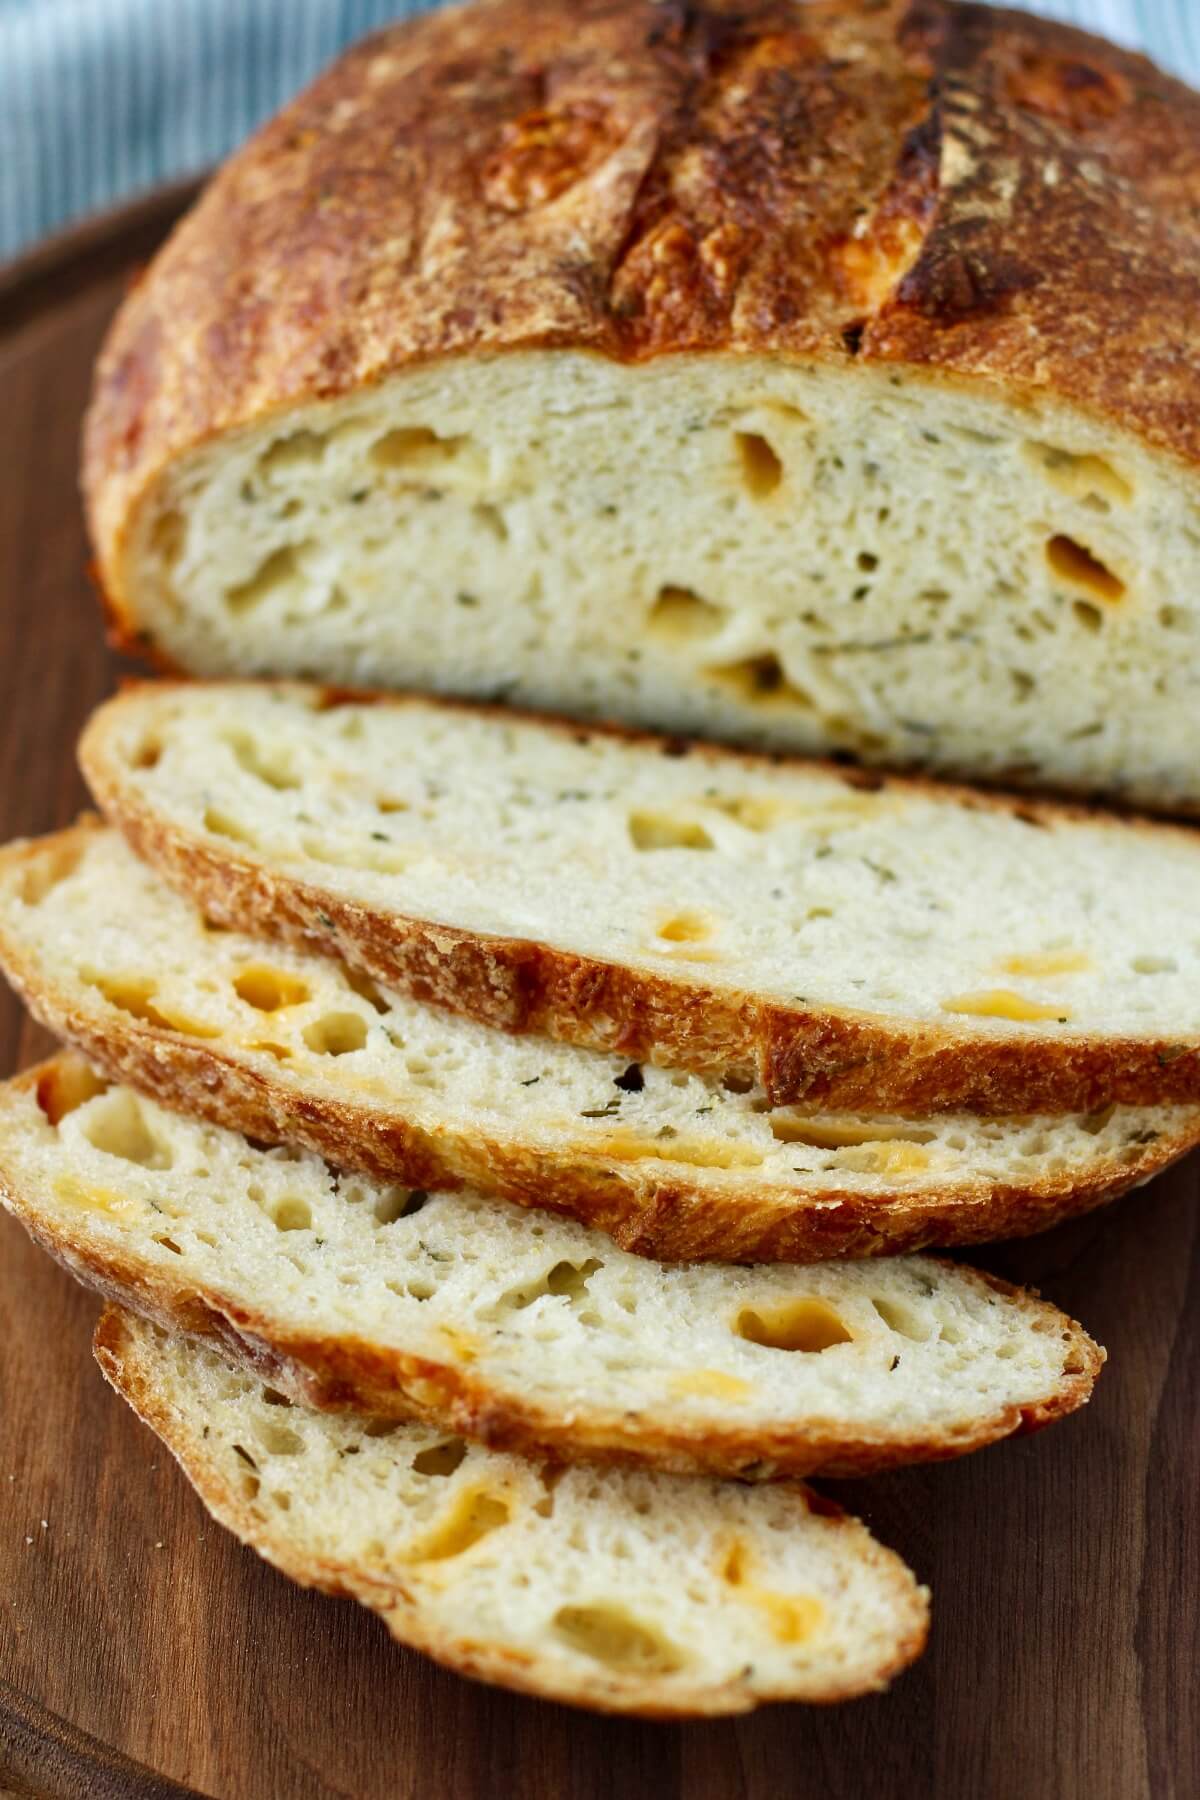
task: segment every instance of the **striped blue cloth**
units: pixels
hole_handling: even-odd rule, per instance
[[[348,42],[393,18],[424,9],[432,0],[0,0],[0,259],[78,216],[168,178],[201,168],[222,156]],[[1148,52],[1168,68],[1200,83],[1200,0],[1016,0],[1031,9],[1081,24]]]

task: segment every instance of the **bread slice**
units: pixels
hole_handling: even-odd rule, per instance
[[[112,1074],[165,1102],[265,1141],[302,1144],[342,1165],[415,1187],[474,1187],[529,1205],[558,1209],[604,1229],[625,1249],[660,1258],[808,1261],[885,1253],[1036,1231],[1140,1183],[1200,1141],[1200,1107],[1112,1108],[1093,1115],[1044,1115],[990,1120],[959,1112],[914,1119],[766,1109],[761,1090],[731,1091],[718,1077],[683,1074],[533,1036],[515,1037],[381,988],[323,955],[207,927],[197,909],[136,858],[119,833],[84,826],[0,852],[0,960],[39,1018]]]
[[[172,1453],[213,1517],[300,1584],[352,1597],[381,1615],[393,1637],[465,1675],[597,1710],[665,1717],[737,1713],[771,1700],[835,1701],[882,1687],[921,1652],[927,1631],[928,1596],[902,1562],[834,1504],[795,1484],[760,1488],[639,1471],[543,1466],[455,1439],[428,1425],[321,1416],[288,1404],[259,1378],[112,1306],[96,1327],[95,1355],[107,1379]]]
[[[124,641],[197,673],[287,673],[478,694],[791,750],[836,746],[872,760],[1123,793],[1155,806],[1200,808],[1195,667],[1200,625],[1200,99],[1180,83],[1102,41],[1022,13],[936,0],[669,9],[648,0],[504,0],[419,19],[354,50],[235,157],[127,300],[99,368],[84,471],[94,543],[113,618]]]
[[[0,1087],[0,1182],[5,1202],[38,1241],[83,1279],[167,1326],[210,1339],[264,1373],[287,1394],[324,1408],[424,1417],[496,1445],[561,1456],[634,1459],[664,1467],[761,1477],[818,1472],[846,1474],[958,1454],[1073,1411],[1088,1399],[1104,1353],[1055,1307],[967,1269],[922,1258],[793,1266],[660,1265],[624,1253],[585,1227],[470,1194],[424,1194],[336,1172],[308,1153],[260,1148],[239,1134],[186,1119],[103,1079],[78,1059],[58,1060]]]
[[[320,687],[229,684],[141,684],[99,708],[84,734],[80,758],[97,800],[143,853],[219,921],[307,941],[410,993],[512,1031],[533,1030],[640,1059],[762,1079],[768,1098],[885,1112],[960,1107],[990,1113],[1200,1100],[1200,940],[1191,923],[1200,875],[1200,833],[792,763],[420,698],[354,699]]]

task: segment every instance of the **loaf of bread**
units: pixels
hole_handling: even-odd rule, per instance
[[[991,1114],[1200,1100],[1200,939],[1193,920],[1200,883],[1200,832],[1072,809],[545,720],[501,710],[413,697],[379,701],[303,685],[157,683],[129,688],[94,714],[81,743],[82,766],[99,803],[149,860],[221,923],[293,937],[358,965],[380,982],[511,1031],[537,1031],[610,1052],[762,1082],[768,1099],[887,1113],[960,1108]]]
[[[583,1226],[475,1195],[417,1193],[335,1171],[312,1154],[258,1147],[241,1135],[181,1117],[71,1061],[53,1063],[0,1086],[0,1197],[41,1243],[84,1280],[168,1326],[214,1342],[297,1400],[384,1417],[420,1417],[498,1446],[563,1457],[634,1460],[671,1469],[767,1478],[784,1474],[853,1473],[959,1454],[1069,1413],[1087,1401],[1104,1355],[1081,1328],[1050,1304],[956,1265],[919,1257],[813,1266],[660,1265],[622,1252]]]
[[[834,746],[863,758],[1121,794],[1167,809],[1200,806],[1196,729],[1200,638],[1200,100],[1142,60],[1061,25],[951,0],[820,0],[800,8],[787,0],[497,0],[404,24],[357,47],[231,161],[125,303],[101,360],[86,438],[85,485],[101,579],[118,637],[169,665],[207,673],[314,673],[351,683],[431,687],[790,749]]]
[[[833,1503],[795,1484],[758,1487],[614,1469],[541,1467],[408,1422],[382,1434],[377,1420],[321,1416],[286,1403],[251,1373],[231,1370],[213,1354],[110,1306],[95,1331],[95,1356],[108,1380],[173,1454],[212,1515],[293,1580],[355,1599],[381,1615],[393,1637],[466,1675],[597,1710],[665,1717],[737,1713],[771,1700],[835,1701],[882,1687],[922,1651],[929,1601],[904,1564]]]
[[[135,857],[119,833],[83,826],[0,852],[0,962],[37,1017],[110,1073],[171,1105],[264,1141],[305,1145],[340,1165],[413,1187],[475,1188],[527,1205],[553,1208],[606,1230],[624,1249],[663,1259],[802,1262],[982,1241],[1041,1230],[1139,1185],[1200,1142],[1200,1107],[1108,1107],[1097,1113],[984,1119],[963,1111],[911,1118],[766,1108],[762,1091],[531,1036],[513,1036],[387,990],[324,955],[208,927],[198,909]]]

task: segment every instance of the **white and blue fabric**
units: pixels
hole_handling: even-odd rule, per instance
[[[213,164],[351,40],[389,21],[424,9],[432,0],[0,0],[0,259],[80,215],[108,205],[149,186]],[[1147,52],[1174,72],[1200,84],[1200,0],[1016,0],[1030,9],[1068,20]]]

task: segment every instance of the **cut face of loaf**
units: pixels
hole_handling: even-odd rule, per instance
[[[122,575],[140,626],[173,663],[201,674],[315,674],[348,684],[435,689],[793,751],[847,749],[865,760],[1120,794],[1163,809],[1200,807],[1195,758],[1200,607],[1193,575],[1200,535],[1196,477],[1104,425],[1052,405],[1030,408],[907,375],[694,356],[629,367],[560,351],[461,361],[414,370],[340,401],[294,408],[182,458],[165,472],[139,510]]]
[[[1200,101],[1140,58],[1042,19],[945,0],[718,1],[665,27],[655,0],[496,0],[407,24],[350,52],[231,161],[126,302],[101,360],[87,435],[84,490],[113,621],[125,640],[196,673],[308,674],[349,683],[429,687],[788,749],[839,748],[870,760],[1120,793],[1166,809],[1200,807],[1195,731],[1200,608],[1193,572],[1200,538]]]
[[[313,943],[412,994],[514,1032],[531,1030],[661,1064],[761,1077],[769,1099],[881,1111],[1055,1111],[1200,1099],[1200,940],[1192,922],[1200,872],[1200,834],[1187,830],[764,758],[418,698],[349,700],[335,689],[232,684],[139,686],[100,708],[84,735],[80,757],[95,796],[141,852],[221,922]]]
[[[820,1471],[846,1474],[955,1455],[1070,1412],[1087,1401],[1104,1353],[1055,1307],[964,1268],[920,1258],[811,1266],[658,1265],[619,1251],[597,1232],[480,1196],[416,1193],[337,1172],[306,1152],[262,1149],[240,1135],[173,1114],[73,1061],[52,1063],[0,1088],[0,1178],[5,1202],[35,1238],[82,1279],[165,1325],[212,1341],[290,1395],[326,1409],[425,1419],[496,1445],[572,1459],[594,1457],[761,1478]]]
[[[82,827],[0,853],[0,960],[39,1018],[109,1072],[166,1102],[264,1141],[302,1144],[341,1165],[412,1186],[478,1189],[529,1205],[554,1208],[608,1231],[624,1249],[664,1259],[805,1262],[991,1239],[1045,1228],[1140,1183],[1200,1140],[1200,1107],[1109,1107],[1096,1114],[984,1119],[962,1112],[912,1118],[767,1109],[762,1090],[535,1037],[510,1035],[405,997],[320,954],[208,927],[198,909],[135,857],[119,833]]]
[[[832,1701],[881,1687],[920,1652],[927,1628],[928,1596],[897,1557],[879,1546],[860,1523],[800,1486],[757,1488],[632,1471],[541,1467],[411,1422],[383,1430],[375,1419],[323,1417],[287,1404],[258,1378],[111,1307],[96,1328],[95,1355],[106,1377],[173,1454],[212,1515],[294,1581],[355,1598],[381,1615],[394,1638],[465,1674],[577,1705],[665,1717],[741,1712],[769,1700]]]

